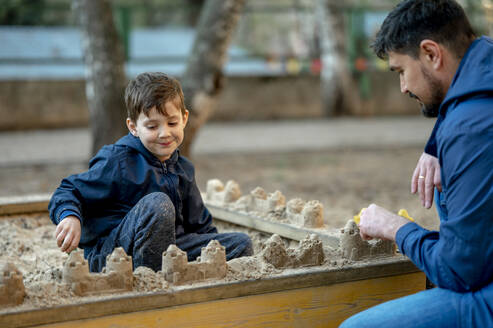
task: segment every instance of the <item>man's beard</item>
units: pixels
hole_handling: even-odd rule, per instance
[[[421,108],[422,114],[426,117],[432,118],[433,117],[437,117],[439,113],[440,106],[445,96],[445,94],[440,84],[437,79],[433,78],[422,66],[421,69],[424,77],[428,84],[428,88],[430,89],[432,98],[430,103],[424,104],[416,95],[409,91],[409,96],[420,101],[421,103]]]

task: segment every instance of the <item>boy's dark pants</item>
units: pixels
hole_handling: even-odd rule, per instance
[[[170,199],[165,193],[155,192],[145,196],[132,208],[119,225],[106,237],[101,238],[96,245],[90,248],[85,248],[84,252],[89,264],[90,272],[100,272],[105,265],[107,256],[117,247],[122,247],[128,255],[132,256],[134,269],[140,266],[145,266],[157,271],[161,270],[162,260],[162,254],[170,244],[175,244],[182,250],[187,252],[188,260],[193,261],[200,255],[202,247],[206,246],[212,240],[218,240],[226,249],[226,260],[239,257],[252,255],[253,250],[250,238],[245,233],[213,233],[201,234],[191,233],[175,238],[175,209]]]

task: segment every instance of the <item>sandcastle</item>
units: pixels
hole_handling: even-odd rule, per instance
[[[68,284],[76,295],[82,296],[115,292],[131,291],[133,286],[133,279],[132,262],[131,257],[126,254],[122,247],[117,248],[107,257],[106,266],[102,273],[90,273],[87,261],[84,259],[82,250],[77,250],[72,252],[64,266],[63,273],[63,281]]]
[[[193,281],[199,281],[216,278],[217,280],[226,276],[227,269],[225,248],[217,240],[212,240],[206,247],[201,249],[201,256],[195,261],[188,263],[187,254],[175,245],[170,245],[167,250],[163,253],[162,268],[162,272],[166,281],[177,285]]]
[[[241,192],[237,183],[232,180],[227,182],[226,187],[219,179],[213,179],[208,181],[206,189],[206,193],[209,201],[213,201],[220,204],[225,204],[233,202],[239,199],[241,195]]]
[[[17,269],[15,265],[9,262],[4,262],[0,264],[0,307],[5,306],[13,306],[18,305],[23,303],[25,295],[26,295],[24,286],[22,273]]]
[[[264,261],[271,264],[277,268],[294,268],[306,266],[314,266],[321,265],[325,259],[322,243],[318,237],[319,236],[313,234],[308,236],[302,240],[296,249],[286,248],[280,236],[276,234],[274,234],[266,241],[263,249],[260,255]]]
[[[366,241],[361,238],[359,229],[356,223],[351,219],[341,231],[340,240],[340,247],[343,257],[355,261],[372,256],[387,255],[395,255],[396,251],[396,244],[392,241],[379,239],[379,240]]]
[[[313,200],[306,202],[298,198],[293,199],[286,203],[286,198],[279,190],[272,193],[267,193],[263,188],[258,187],[253,190],[247,195],[241,196],[241,191],[239,186],[234,180],[229,180],[225,187],[219,179],[208,180],[205,198],[207,203],[221,206],[236,211],[240,211],[254,214],[271,219],[288,223],[297,226],[309,228],[324,228],[323,206],[319,201]]]

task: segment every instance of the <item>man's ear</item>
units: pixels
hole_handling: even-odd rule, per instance
[[[189,113],[189,111],[185,109],[185,110],[182,115],[184,125],[185,127],[188,121]]]
[[[126,124],[128,129],[132,135],[137,136],[138,136],[137,130],[136,128],[136,124],[129,118],[126,119]]]
[[[420,46],[420,58],[425,65],[435,70],[439,70],[443,66],[443,62],[444,50],[438,43],[432,40],[426,39],[421,41]]]

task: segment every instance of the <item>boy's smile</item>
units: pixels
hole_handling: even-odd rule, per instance
[[[170,158],[174,151],[179,147],[183,140],[184,136],[184,129],[186,125],[188,117],[188,110],[183,115],[176,100],[166,102],[163,111],[166,114],[163,114],[154,107],[149,111],[147,115],[142,112],[139,115],[136,122],[127,117],[127,125],[129,130],[133,135],[138,137],[146,149],[148,150],[162,162]]]

